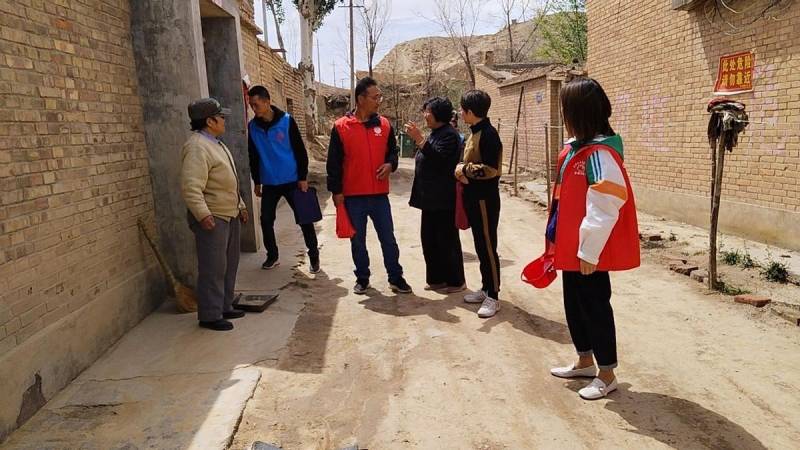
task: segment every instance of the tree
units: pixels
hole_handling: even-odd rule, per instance
[[[519,61],[526,46],[537,33],[540,26],[543,22],[550,8],[551,0],[544,0],[542,6],[537,10],[532,3],[534,0],[499,0],[500,7],[502,11],[505,28],[507,32],[508,46],[508,62],[515,62]],[[535,15],[535,17],[532,29],[522,44],[515,48],[514,41],[514,36],[512,26],[519,21],[523,22]]]
[[[470,82],[471,87],[475,88],[475,78],[474,65],[471,59],[470,50],[475,42],[475,31],[480,15],[483,2],[479,0],[435,0],[435,12],[434,21],[447,36],[454,51],[458,53],[464,63]]]
[[[307,136],[313,138],[317,132],[317,121],[316,94],[314,82],[313,48],[314,32],[321,26],[325,16],[331,12],[338,0],[293,0],[294,5],[296,6],[301,17],[301,60],[297,67],[303,77],[303,83],[306,112]]]
[[[549,15],[542,28],[542,37],[544,42],[540,52],[542,56],[562,61],[568,64],[576,60],[581,63],[585,63],[587,56],[587,20],[585,12],[585,0],[554,0],[554,6],[555,14]]]
[[[369,76],[373,77],[373,62],[378,43],[387,24],[391,9],[391,3],[387,0],[373,0],[369,5],[365,5],[360,11],[367,54]]]
[[[425,88],[425,98],[431,98],[434,85],[435,77],[435,55],[432,47],[428,47],[425,51],[423,59],[423,68]]]
[[[279,48],[282,50],[286,50],[284,43],[280,26],[285,20],[285,11],[283,7],[282,1],[278,0],[277,3],[273,0],[265,0],[266,5],[270,8],[275,24],[276,34],[278,42]],[[284,52],[284,58],[286,58],[286,54]],[[265,43],[266,41],[266,35],[265,37]],[[266,23],[265,28],[266,30]]]

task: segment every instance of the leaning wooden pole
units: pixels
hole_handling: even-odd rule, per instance
[[[717,278],[717,234],[724,166],[725,148],[725,133],[734,131],[726,131],[723,129],[719,136],[716,154],[717,159],[713,162],[714,169],[712,185],[712,193],[710,223],[708,285],[710,289],[715,289],[718,283]]]
[[[514,195],[518,197],[518,166],[517,162],[518,158],[518,129],[522,106],[522,102],[524,94],[525,86],[523,85],[520,90],[518,102],[518,106],[513,134],[512,150],[508,168],[514,172]]]

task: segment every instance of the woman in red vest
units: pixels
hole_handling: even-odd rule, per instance
[[[617,388],[617,381],[613,370],[617,365],[615,326],[611,298],[609,271],[627,270],[640,266],[637,218],[633,194],[623,162],[622,140],[612,129],[608,121],[612,111],[610,101],[600,85],[594,79],[580,78],[565,84],[561,92],[561,102],[565,126],[570,137],[559,158],[559,171],[546,232],[549,245],[554,245],[554,267],[562,271],[565,313],[569,330],[578,355],[578,363],[551,369],[551,374],[561,378],[594,377],[591,383],[578,392],[582,398],[591,400],[604,397]]]

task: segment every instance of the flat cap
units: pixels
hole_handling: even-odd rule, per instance
[[[196,100],[189,104],[188,109],[188,114],[191,120],[200,120],[219,115],[228,116],[232,111],[228,108],[223,108],[217,100],[213,98],[205,98]]]

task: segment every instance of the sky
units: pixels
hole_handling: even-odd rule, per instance
[[[314,50],[314,63],[324,83],[349,88],[348,72],[349,68],[349,16],[347,8],[337,7],[325,20],[315,37],[319,44],[319,62],[316,46]],[[421,37],[444,35],[432,19],[434,15],[434,0],[391,0],[391,12],[388,23],[380,40],[375,57],[374,66],[392,48],[399,43]],[[289,62],[296,67],[300,57],[300,18],[291,0],[283,0],[286,18],[281,28]],[[477,26],[477,34],[486,34],[493,33],[501,28],[503,23],[500,13],[499,0],[482,0],[482,19]],[[359,34],[360,20],[357,9],[353,17],[356,26],[355,41],[355,62],[356,70],[367,70],[366,46]],[[267,25],[270,47],[277,48],[277,41],[272,16],[268,15]],[[255,16],[257,24],[263,29],[262,0],[255,0]],[[362,5],[373,0],[355,0],[353,5]]]

